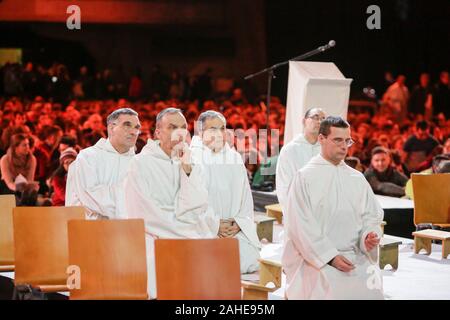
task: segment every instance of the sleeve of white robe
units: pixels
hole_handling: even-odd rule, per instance
[[[214,215],[213,209],[208,208],[208,193],[205,184],[205,174],[201,165],[197,164],[192,166],[192,170],[189,177],[180,166],[180,188],[178,194],[175,213],[178,220],[188,223],[196,222],[200,224],[200,230],[204,230],[208,229],[212,234],[217,235],[220,223],[220,219]]]
[[[104,185],[98,184],[98,179],[96,169],[83,154],[80,154],[69,168],[66,192],[66,206],[76,205],[78,200],[83,206],[94,212],[110,218],[114,218],[116,213],[116,202],[118,198],[117,196],[123,192],[123,181],[113,185]]]
[[[310,193],[307,186],[301,176],[301,172],[297,172],[289,189],[286,211],[289,223],[286,227],[289,239],[294,243],[294,245],[304,259],[310,264],[319,269],[323,267],[332,259],[339,254],[332,242],[324,235],[323,235],[312,210],[309,195]]]
[[[365,195],[363,212],[362,219],[363,227],[362,227],[359,245],[361,251],[367,254],[374,263],[377,261],[378,255],[378,247],[373,248],[370,252],[367,251],[365,245],[365,239],[370,232],[375,232],[380,239],[382,235],[381,224],[383,220],[384,212],[380,205],[376,199],[372,190],[368,183],[365,181],[363,182],[368,185],[365,186]]]
[[[186,188],[195,184],[195,173],[192,180],[185,175],[181,177],[181,183],[179,193],[177,194],[178,200],[175,208],[165,210],[156,205],[155,201],[151,198],[151,192],[148,187],[148,183],[142,175],[137,163],[134,159],[130,166],[125,182],[125,199],[127,211],[129,218],[144,218],[147,232],[153,235],[166,238],[196,238],[213,237],[218,233],[212,234],[211,226],[201,220],[206,217],[205,207],[208,201],[203,192],[192,194],[193,190],[186,190]],[[192,195],[191,199],[188,195]]]
[[[248,179],[245,167],[242,163],[241,173],[244,178],[242,179],[243,185],[241,186],[241,190],[230,190],[230,192],[235,192],[242,191],[242,200],[240,208],[238,215],[234,218],[237,223],[243,232],[246,236],[253,244],[259,248],[261,246],[256,232],[256,226],[254,220],[254,211],[253,200]]]
[[[284,212],[287,205],[287,197],[290,183],[295,175],[294,169],[289,160],[289,155],[286,150],[282,150],[279,157],[277,162],[276,173],[276,192],[278,200]]]

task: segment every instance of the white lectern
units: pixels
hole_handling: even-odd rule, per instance
[[[284,141],[285,145],[294,137],[303,130],[302,120],[306,111],[313,107],[321,107],[328,115],[341,116],[346,120],[348,107],[350,90],[350,85],[353,79],[346,79],[334,63],[314,62],[290,61],[289,66],[288,91],[287,100],[287,109],[285,126]]]

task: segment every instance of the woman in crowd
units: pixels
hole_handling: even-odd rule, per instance
[[[75,160],[77,156],[77,152],[73,148],[69,147],[62,152],[60,158],[60,164],[58,168],[54,172],[50,180],[50,185],[53,190],[52,197],[51,196],[53,206],[65,206],[65,197],[67,176],[69,165]]]

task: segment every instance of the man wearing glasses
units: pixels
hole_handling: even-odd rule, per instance
[[[282,207],[283,211],[286,205],[288,190],[293,178],[298,170],[308,163],[312,157],[316,156],[320,151],[320,145],[318,141],[320,122],[325,119],[325,114],[323,110],[319,108],[313,108],[308,110],[305,114],[303,121],[304,132],[300,134],[282,148],[278,159],[276,171],[276,188],[278,200]]]
[[[315,157],[304,167],[296,173],[289,191],[286,209],[288,223],[285,228],[286,240],[283,249],[282,263],[287,278],[286,295],[288,299],[383,299],[383,295],[380,271],[377,265],[377,249],[381,233],[380,225],[383,218],[383,211],[375,198],[370,186],[362,174],[346,165],[344,161],[349,147],[353,144],[348,123],[340,117],[327,117],[320,125],[318,140],[321,146],[321,153]]]
[[[131,159],[135,156],[135,146],[141,127],[137,112],[129,108],[121,108],[111,113],[107,118],[108,139],[101,138],[94,146],[82,150],[75,161],[69,167],[66,190],[66,206],[85,206],[87,217],[91,219],[112,218],[126,218],[125,209],[123,183]]]

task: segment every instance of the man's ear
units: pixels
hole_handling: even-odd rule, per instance
[[[327,138],[321,134],[319,134],[318,137],[319,144],[320,142],[322,145],[323,141]]]
[[[113,126],[113,125],[112,123],[111,123],[107,125],[107,132],[109,138],[112,134]]]
[[[154,137],[158,140],[159,140],[160,130],[158,127],[156,127],[154,133]]]

